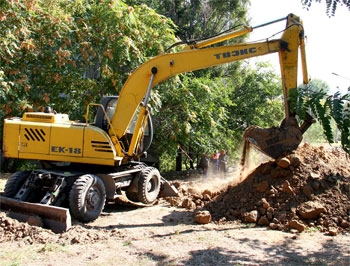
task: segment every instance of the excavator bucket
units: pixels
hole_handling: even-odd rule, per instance
[[[50,229],[56,233],[61,233],[67,231],[71,226],[71,217],[68,209],[59,207],[41,204],[25,202],[1,196],[0,197],[0,208],[8,213],[8,216],[14,219],[16,219],[22,222],[26,222],[32,225],[38,226]]]
[[[296,149],[302,140],[302,135],[311,124],[313,122],[310,120],[305,120],[303,125],[300,128],[296,120],[293,116],[288,118],[284,119],[280,127],[262,128],[256,126],[252,126],[247,129],[244,133],[244,137],[245,141],[252,145],[259,150],[270,157],[276,159],[280,157],[285,156],[289,154]]]

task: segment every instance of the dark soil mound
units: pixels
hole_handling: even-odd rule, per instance
[[[336,148],[327,150],[323,147],[314,147],[304,143],[294,154],[279,161],[270,161],[259,166],[238,185],[228,187],[212,200],[206,203],[204,207],[211,212],[212,220],[218,222],[239,220],[243,222],[254,223],[264,226],[268,226],[273,229],[286,230],[294,229],[300,232],[309,227],[316,227],[322,232],[327,232],[332,235],[342,232],[350,232],[350,204],[349,200],[350,188],[350,161],[345,153],[341,150]]]

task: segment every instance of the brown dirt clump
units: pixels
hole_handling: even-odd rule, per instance
[[[76,224],[67,232],[59,234],[56,234],[49,230],[39,227],[30,225],[26,223],[20,222],[7,216],[4,212],[0,212],[0,243],[7,242],[20,241],[25,244],[43,244],[47,243],[68,244],[90,244],[106,240],[112,237],[122,238],[126,237],[120,231],[113,228],[101,229],[96,229],[86,225]]]
[[[234,221],[239,221],[247,223],[252,223],[263,226],[267,226],[272,229],[284,230],[296,230],[300,232],[309,227],[317,227],[320,231],[333,235],[343,232],[350,232],[350,205],[349,201],[350,187],[350,162],[345,152],[339,149],[326,149],[322,147],[314,147],[308,144],[304,144],[298,148],[294,154],[277,161],[273,160],[262,164],[253,171],[239,184],[229,186],[202,207],[210,211],[212,220],[217,222]]]

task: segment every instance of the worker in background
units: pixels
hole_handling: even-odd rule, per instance
[[[208,176],[208,171],[210,159],[210,155],[208,150],[201,158],[200,161],[199,166],[203,173],[206,179]]]
[[[214,174],[218,173],[219,169],[219,158],[220,152],[219,154],[218,150],[214,150],[216,151],[212,154],[211,159],[211,164],[213,167],[212,166],[213,171],[213,175]]]
[[[221,150],[221,152],[219,156],[219,172],[221,177],[226,178],[227,164],[227,157],[226,152],[223,148],[223,150]]]

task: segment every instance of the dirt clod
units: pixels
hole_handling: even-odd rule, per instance
[[[308,201],[304,203],[303,203],[299,206],[298,211],[301,217],[308,220],[318,218],[320,215],[321,214],[325,212],[326,210],[323,206],[323,205],[318,202],[312,201]]]
[[[202,211],[200,210],[195,213],[195,221],[200,224],[206,224],[211,222],[211,215],[209,211],[204,211],[206,210]]]

